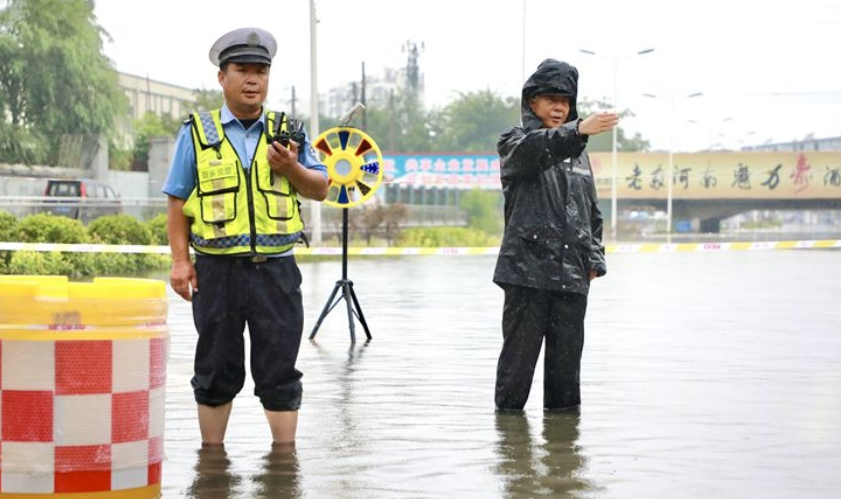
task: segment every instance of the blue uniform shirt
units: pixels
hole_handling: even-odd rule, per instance
[[[175,143],[175,150],[167,177],[162,189],[165,194],[187,200],[195,187],[196,159],[190,125],[185,125],[181,129]],[[258,142],[262,138],[265,125],[265,114],[246,131],[243,126],[224,104],[221,110],[221,120],[225,136],[237,153],[246,172],[252,163],[253,155],[257,148]],[[298,162],[308,169],[319,171],[327,178],[327,167],[316,158],[308,136],[303,144],[299,148]]]

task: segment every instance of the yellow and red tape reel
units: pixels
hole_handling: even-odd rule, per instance
[[[321,161],[327,166],[329,187],[325,203],[332,206],[344,208],[355,206],[371,198],[381,183],[383,165],[381,152],[375,141],[363,131],[352,127],[333,127],[319,135],[312,145],[319,152]]]

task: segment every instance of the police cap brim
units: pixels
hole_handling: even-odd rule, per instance
[[[220,67],[230,62],[243,63],[253,63],[270,65],[277,50],[277,43],[273,35],[261,28],[241,28],[225,34],[216,41],[211,48],[209,54],[210,61],[216,66]]]

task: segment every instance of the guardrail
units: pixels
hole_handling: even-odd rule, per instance
[[[0,211],[7,211],[19,218],[35,213],[50,213],[88,220],[104,215],[116,213],[124,213],[142,220],[146,220],[166,211],[167,198],[122,198],[116,199],[36,196],[0,196]],[[407,205],[406,217],[399,222],[400,228],[428,226],[467,226],[468,216],[465,211],[453,206]],[[330,234],[341,232],[342,216],[342,209],[322,204],[322,232]],[[311,205],[315,202],[303,200],[302,215],[307,226],[311,227]],[[363,205],[358,207],[351,208],[349,213],[352,220],[374,206]]]

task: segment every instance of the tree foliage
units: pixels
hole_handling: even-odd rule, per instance
[[[494,152],[500,135],[505,129],[520,124],[520,98],[501,96],[490,90],[480,90],[460,94],[441,109],[425,110],[420,101],[412,92],[393,92],[385,103],[375,103],[367,106],[364,127],[367,133],[375,139],[382,150],[389,152]],[[629,138],[621,127],[617,131],[617,145],[619,151],[642,151],[649,149],[649,143],[637,134]],[[612,134],[606,133],[590,137],[588,151],[610,151],[612,146]],[[603,102],[591,102],[583,99],[578,102],[579,115],[584,117],[607,108]],[[322,119],[322,123],[337,123],[338,117]],[[633,116],[629,109],[619,113],[622,118]],[[362,127],[361,120],[354,125]]]
[[[220,108],[224,103],[224,95],[220,89],[211,90],[203,89],[194,90],[196,101],[196,109],[192,111],[206,111]]]
[[[148,169],[148,164],[150,143],[150,139],[156,137],[176,137],[182,123],[168,115],[159,115],[149,112],[147,112],[142,119],[135,121],[134,126],[135,133],[134,146],[132,158],[132,170],[137,170],[142,171]]]
[[[118,76],[111,62],[102,52],[102,36],[108,35],[96,22],[93,2],[89,0],[8,0],[0,11],[0,117],[0,151],[5,161],[56,163],[58,152],[55,146],[57,136],[110,134],[115,117],[124,115],[127,101],[119,86]]]
[[[503,222],[504,216],[502,203],[503,199],[498,191],[474,189],[462,193],[459,199],[459,206],[467,212],[468,216],[468,226],[469,228],[481,231],[493,236],[500,236],[503,231]]]
[[[372,136],[384,151],[428,151],[435,150],[431,125],[427,114],[417,96],[411,92],[392,92],[385,105],[371,105],[366,109],[365,126],[366,133]]]
[[[520,118],[519,101],[513,97],[503,98],[490,90],[462,93],[437,114],[438,134],[436,144],[438,150],[447,151],[480,152],[495,151],[500,134],[506,129],[518,123]]]

